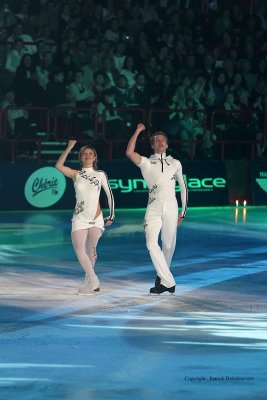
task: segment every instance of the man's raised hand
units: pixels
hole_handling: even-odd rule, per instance
[[[145,128],[144,124],[140,123],[137,125],[136,132],[140,133],[145,130]]]

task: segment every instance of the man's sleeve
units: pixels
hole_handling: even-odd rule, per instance
[[[140,168],[141,168],[145,166],[148,162],[148,158],[143,156],[141,156],[141,160],[140,164],[136,165]]]
[[[178,169],[176,175],[176,177],[178,181],[180,189],[180,193],[182,206],[182,216],[185,217],[187,209],[188,197],[188,192],[186,184],[183,176],[182,167],[181,163],[178,160]]]

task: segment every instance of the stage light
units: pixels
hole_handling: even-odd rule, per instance
[[[243,206],[246,207],[247,203],[247,201],[245,199],[243,202]]]
[[[239,203],[239,201],[237,199],[235,202],[236,207],[238,207]]]

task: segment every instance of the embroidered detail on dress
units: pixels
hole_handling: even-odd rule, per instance
[[[176,180],[175,175],[176,174],[174,174],[171,179],[172,180]]]
[[[148,200],[148,204],[149,206],[152,202],[156,200],[156,198],[149,198]]]
[[[82,202],[77,203],[75,208],[74,211],[74,215],[76,215],[82,212],[83,210],[84,212],[84,201],[80,201]]]
[[[158,188],[158,187],[155,183],[155,186],[154,184],[150,190],[149,189],[149,194],[152,194],[156,192]]]
[[[88,224],[93,225],[96,223],[93,221],[92,222],[88,222]]]
[[[148,205],[152,203],[155,199],[156,201],[156,197],[154,197],[158,191],[158,187],[155,183],[155,185],[153,185],[151,189],[149,191]]]
[[[99,181],[95,176],[91,176],[87,175],[86,171],[83,171],[83,170],[79,172],[79,175],[83,178],[89,181],[89,183],[95,186],[98,186],[99,191],[100,189]]]

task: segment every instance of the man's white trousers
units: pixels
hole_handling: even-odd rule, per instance
[[[178,216],[178,207],[176,198],[174,199],[161,202],[156,200],[147,206],[144,225],[146,237],[146,245],[149,251],[153,263],[162,284],[168,288],[176,285],[173,275],[170,270],[170,266],[176,243],[176,239]],[[159,244],[159,235],[161,231],[162,250]]]

